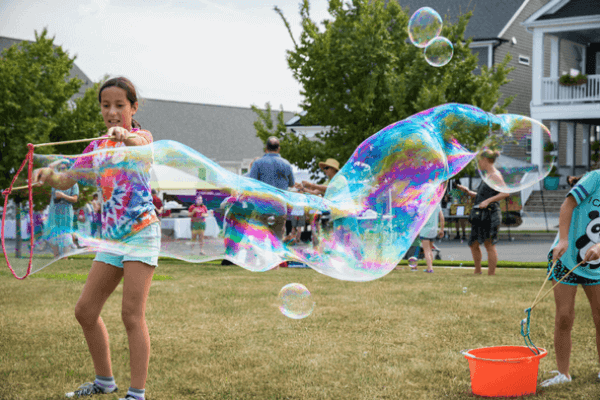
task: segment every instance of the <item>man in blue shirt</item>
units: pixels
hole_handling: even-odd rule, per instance
[[[280,156],[280,143],[278,138],[274,137],[267,138],[264,156],[254,162],[249,173],[249,177],[268,184],[282,190],[288,190],[289,187],[293,187],[295,182],[292,168],[289,162]],[[279,239],[282,239],[287,215],[262,215],[258,218],[272,228],[274,233]],[[272,218],[269,221],[269,217],[275,218],[274,224]]]
[[[266,141],[265,154],[262,158],[255,161],[252,166],[248,177],[250,177],[280,189],[286,190],[290,187],[293,187],[295,183],[292,168],[289,162],[280,156],[280,145],[279,140],[275,137],[271,137]]]

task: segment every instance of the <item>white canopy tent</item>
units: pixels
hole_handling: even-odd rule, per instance
[[[156,189],[168,194],[191,195],[195,195],[197,190],[201,190],[216,189],[216,186],[206,182],[199,178],[175,168],[164,165],[160,165],[154,164],[151,169],[151,179],[150,184],[152,189]]]

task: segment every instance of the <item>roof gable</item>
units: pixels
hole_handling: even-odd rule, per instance
[[[560,19],[562,18],[579,17],[583,16],[596,15],[600,14],[600,8],[597,0],[560,0],[558,1],[553,1],[548,5],[554,5],[554,7],[550,7],[547,11],[538,18],[538,20]]]
[[[475,40],[482,40],[499,38],[505,28],[523,8],[522,6],[529,0],[454,0],[450,1],[446,0],[397,0],[400,5],[404,8],[409,7],[408,15],[411,15],[418,9],[425,6],[430,7],[437,11],[444,20],[455,24],[458,20],[458,16],[473,10],[473,15],[466,28],[465,37]]]
[[[597,0],[551,0],[545,5],[530,16],[524,23],[525,26],[529,26],[534,25],[536,21],[549,21],[570,18],[575,18],[582,17],[588,20],[590,16],[600,15],[600,7],[598,7]]]

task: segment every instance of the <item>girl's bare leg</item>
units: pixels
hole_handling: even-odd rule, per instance
[[[198,235],[198,239],[200,250],[200,254],[204,254],[203,250],[204,240],[204,232],[202,229]]]
[[[574,308],[575,304],[575,298],[577,290],[577,286],[573,286],[564,284],[559,284],[554,287],[554,292],[556,308],[555,322],[554,341],[556,356],[558,370],[563,374],[569,376],[570,357],[572,345],[571,338],[571,333],[575,316]],[[556,284],[555,279],[552,284]]]
[[[103,306],[110,295],[115,289],[119,283],[123,274],[123,269],[111,265],[96,261],[94,261],[80,297],[77,302],[75,308],[75,315],[82,328],[93,361],[96,374],[107,377],[113,377],[110,357],[109,338],[107,330],[100,315]]]
[[[583,286],[585,292],[588,298],[591,307],[593,320],[594,322],[596,333],[596,341],[597,351],[600,358],[600,285],[595,285],[593,286]]]
[[[150,339],[145,317],[146,304],[155,268],[139,261],[131,261],[129,262],[124,262],[124,279],[122,309],[122,319],[127,333],[130,351],[131,387],[138,389],[144,389],[146,381],[150,354]]]

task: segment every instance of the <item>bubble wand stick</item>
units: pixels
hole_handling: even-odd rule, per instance
[[[90,138],[73,140],[65,141],[54,142],[44,143],[33,145],[34,149],[36,147],[50,146],[53,145],[70,144],[88,142],[104,139],[110,139],[115,137],[113,136],[101,136],[103,137]],[[130,139],[138,137],[137,135],[129,135],[126,139]]]
[[[32,145],[31,144],[32,148],[48,146],[55,145],[70,144],[79,143],[90,142],[103,139],[110,139],[115,137],[113,136],[107,137],[106,135],[102,137],[90,138],[74,140],[56,142],[44,143]],[[11,187],[10,190],[18,190],[27,189],[30,187],[28,184],[23,186]],[[138,137],[137,135],[129,135],[126,139],[130,139]],[[39,186],[39,183],[33,182],[31,187]]]

